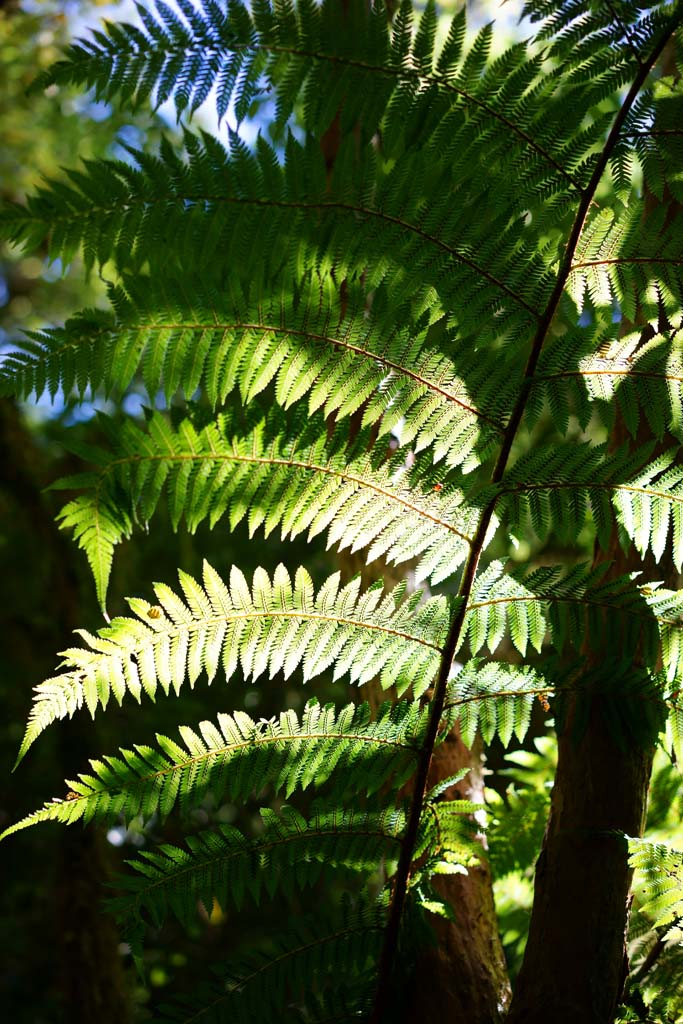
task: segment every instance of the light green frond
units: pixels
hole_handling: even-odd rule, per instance
[[[222,825],[187,838],[185,849],[165,844],[151,851],[143,851],[130,863],[137,873],[117,878],[117,885],[124,894],[109,902],[109,906],[122,923],[142,918],[158,928],[170,912],[188,926],[197,921],[198,901],[210,910],[215,900],[224,911],[233,906],[240,909],[246,901],[259,904],[264,897],[272,898],[283,889],[289,894],[316,884],[327,871],[333,871],[338,879],[350,874],[371,876],[381,863],[392,874],[398,856],[405,820],[401,811],[364,812],[320,807],[307,819],[291,806],[284,805],[278,813],[269,808],[260,809],[261,823],[255,836],[247,836],[232,826]]]
[[[133,521],[147,525],[164,494],[176,529],[182,517],[192,532],[206,519],[212,527],[226,519],[231,529],[245,519],[252,534],[261,527],[267,536],[278,526],[284,539],[307,531],[309,538],[326,532],[328,546],[365,551],[368,563],[383,555],[391,564],[417,560],[416,579],[438,582],[453,574],[466,558],[476,523],[476,511],[464,504],[462,491],[422,458],[411,468],[402,449],[384,462],[367,431],[357,438],[353,448],[343,447],[343,432],[328,440],[325,419],[300,412],[284,416],[275,408],[263,419],[253,414],[254,430],[225,413],[198,431],[187,418],[174,429],[162,413],[152,414],[144,432],[131,419],[120,425],[102,421],[111,438],[112,454],[89,450],[91,460],[99,464],[99,471],[65,479],[56,486],[85,490],[64,507],[58,516],[62,526],[73,529],[76,541],[86,552],[94,570],[99,599],[103,602],[115,545],[130,532]]]
[[[640,897],[640,911],[650,919],[654,928],[661,929],[662,938],[680,938],[683,931],[683,853],[666,845],[635,838],[628,838],[630,864],[636,871],[634,886]]]
[[[449,684],[446,707],[454,716],[464,743],[471,748],[478,731],[487,745],[497,736],[506,748],[514,736],[522,743],[529,728],[534,700],[540,694],[546,701],[555,687],[552,682],[530,666],[517,666],[495,661],[487,662],[474,659],[465,663]]]
[[[593,306],[611,308],[616,301],[625,318],[634,323],[644,315],[656,316],[660,308],[675,316],[679,312],[683,298],[683,258],[680,254],[679,234],[664,219],[669,216],[664,203],[644,217],[644,199],[633,196],[629,205],[614,204],[594,211],[588,221],[575,257],[567,288],[580,311],[588,298]]]
[[[413,772],[427,725],[428,709],[416,701],[383,705],[372,721],[368,704],[347,706],[337,713],[331,705],[322,707],[313,699],[307,703],[300,722],[293,711],[282,712],[278,719],[255,721],[243,712],[219,715],[216,723],[202,721],[197,730],[181,727],[179,742],[157,735],[158,750],[146,745],[120,751],[118,755],[90,761],[90,772],[67,782],[68,797],[47,802],[44,807],[9,827],[2,837],[43,821],[59,821],[68,825],[81,820],[110,822],[121,816],[127,822],[138,816],[166,815],[178,804],[185,814],[199,805],[209,791],[215,800],[243,801],[267,786],[289,798],[297,790],[325,787],[325,791],[338,797],[351,793],[399,790]]]
[[[99,705],[105,708],[112,694],[120,704],[127,692],[140,701],[143,690],[153,700],[158,690],[178,692],[187,679],[192,687],[203,672],[211,682],[220,667],[228,680],[238,668],[252,680],[267,672],[271,678],[280,671],[287,677],[300,667],[306,681],[332,667],[335,681],[345,676],[360,684],[379,676],[383,687],[395,686],[401,693],[411,686],[417,697],[429,687],[439,662],[441,645],[448,623],[448,601],[435,597],[422,604],[419,591],[402,602],[403,588],[384,595],[379,584],[361,595],[359,578],[342,587],[339,572],[329,578],[316,595],[307,570],[298,569],[293,584],[284,565],[277,568],[272,581],[261,568],[255,571],[252,588],[239,570],[233,566],[228,586],[206,562],[202,585],[183,572],[179,573],[185,601],[164,584],[155,584],[156,606],[135,597],[128,601],[137,618],[117,618],[95,636],[80,630],[84,646],[63,651],[62,672],[35,687],[34,704],[19,755],[20,760],[40,733],[55,720],[72,715],[85,705],[93,717]]]

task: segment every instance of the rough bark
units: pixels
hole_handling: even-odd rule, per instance
[[[417,1024],[432,1024],[436,1021],[498,1024],[510,1000],[510,986],[494,904],[491,874],[487,859],[483,855],[478,865],[469,868],[467,875],[449,875],[435,880],[434,887],[452,906],[456,920],[450,921],[434,916],[431,921],[437,940],[436,946],[425,948],[417,963],[416,984],[407,1005],[405,1021]],[[433,785],[467,767],[471,769],[463,780],[446,793],[447,798],[483,802],[484,793],[483,752],[480,739],[471,750],[462,741],[455,728],[435,751],[430,768],[429,785]],[[485,849],[484,836],[479,839]]]
[[[574,743],[570,722],[559,740],[558,765],[547,831],[536,868],[535,894],[529,936],[523,965],[515,990],[508,1024],[609,1024],[613,1021],[626,977],[625,936],[628,920],[628,895],[630,880],[625,842],[605,834],[612,829],[634,835],[642,834],[653,749],[619,749],[606,728],[600,709],[596,706],[582,740]]]

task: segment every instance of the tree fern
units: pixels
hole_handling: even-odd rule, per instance
[[[57,675],[38,685],[19,759],[47,726],[86,707],[93,717],[112,700],[176,693],[201,677],[326,677],[326,685],[378,681],[394,700],[373,718],[367,706],[319,706],[258,724],[239,711],[168,738],[97,761],[58,798],[6,830],[6,835],[39,821],[112,821],[189,811],[208,795],[243,802],[265,791],[291,801],[313,786],[316,801],[262,810],[257,833],[225,825],[143,853],[113,904],[140,944],[145,919],[158,925],[169,909],[187,924],[201,904],[237,905],[318,885],[322,873],[381,896],[344,899],[329,920],[298,926],[163,1020],[385,1020],[425,947],[424,914],[458,915],[439,891],[439,875],[466,873],[485,855],[473,834],[483,808],[473,800],[442,798],[463,776],[431,785],[432,753],[456,723],[466,743],[523,740],[537,705],[556,713],[563,763],[599,735],[612,754],[648,759],[659,736],[681,756],[682,593],[648,562],[682,564],[681,472],[674,440],[681,436],[679,185],[681,152],[674,128],[682,106],[675,75],[654,76],[680,37],[682,4],[537,0],[521,5],[536,34],[491,59],[492,27],[468,35],[462,13],[439,35],[434,3],[415,21],[411,4],[282,2],[163,4],[139,8],[140,25],[111,25],[76,44],[37,85],[77,83],[124,105],[171,102],[184,121],[213,93],[218,117],[242,124],[254,105],[275,98],[270,143],[261,134],[250,149],[232,127],[226,145],[183,124],[182,150],[164,140],[157,155],[129,148],[126,159],[88,162],[0,213],[7,239],[68,263],[78,256],[109,279],[110,311],[83,311],[61,327],[33,334],[3,361],[2,392],[20,395],[122,396],[131,385],[148,392],[146,423],[101,418],[102,445],[72,446],[88,466],[56,485],[72,492],[59,517],[88,556],[103,609],[115,546],[167,506],[173,527],[218,526],[317,536],[372,563],[402,566],[441,597],[332,576],[316,590],[307,570],[256,571],[251,586],[235,567],[226,583],[206,564],[201,583],[181,571],[182,598],[161,582],[153,601],[130,598],[131,611],[65,651]],[[571,834],[604,838],[617,830],[589,816]],[[581,564],[594,538],[619,564]],[[517,856],[503,838],[492,857],[502,873]],[[520,567],[508,564],[509,536],[521,543]]]

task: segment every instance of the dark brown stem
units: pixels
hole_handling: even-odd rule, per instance
[[[478,565],[495,507],[495,497],[483,511],[464,570],[458,594],[458,603],[444,647],[431,707],[430,719],[415,777],[415,790],[395,878],[384,944],[379,964],[378,983],[370,1024],[382,1024],[389,997],[394,960],[397,950],[402,916],[405,904],[414,850],[423,809],[430,764],[447,693],[447,686],[453,659],[461,641],[468,601],[472,591]],[[538,323],[525,370],[524,379],[504,436],[501,448],[491,479],[492,484],[498,483],[504,475],[515,438],[524,414],[536,367],[571,271],[574,257],[587,214],[629,113],[652,68],[661,54],[668,40],[683,20],[683,12],[670,17],[665,31],[647,60],[641,65],[617,115],[595,167],[588,186],[582,196],[568,238],[564,255],[552,293]]]

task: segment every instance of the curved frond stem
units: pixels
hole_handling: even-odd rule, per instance
[[[444,708],[452,662],[462,638],[467,614],[467,606],[474,587],[478,563],[483,550],[497,500],[496,495],[483,511],[463,572],[458,594],[460,602],[454,613],[443,649],[440,667],[433,694],[430,720],[415,778],[415,786],[398,867],[395,875],[387,927],[379,966],[377,986],[371,1024],[381,1024],[387,1002],[412,864],[413,849],[416,842],[425,799],[429,769],[439,724]],[[509,420],[501,448],[490,480],[493,485],[500,483],[506,471],[513,444],[524,415],[539,359],[571,273],[574,258],[588,212],[632,108],[651,71],[673,34],[683,22],[683,10],[677,10],[669,19],[646,60],[640,64],[639,70],[625,96],[593,170],[588,186],[583,193],[567,238],[564,257],[558,270],[556,281],[546,307],[540,317],[529,355],[518,398]]]
[[[241,320],[225,321],[213,318],[210,323],[211,329],[218,331],[245,330],[266,331],[270,334],[301,339],[330,346],[382,365],[386,370],[407,378],[424,387],[448,403],[454,404],[502,434],[504,430],[504,425],[430,378],[377,352],[332,335],[292,328],[273,323]],[[191,331],[202,332],[208,325],[200,321],[165,321],[161,323],[142,323],[134,329],[144,336],[171,331]],[[79,347],[79,340],[70,340],[55,348],[50,353],[56,358]],[[112,332],[111,328],[103,328],[90,334],[88,340],[109,336]],[[126,327],[127,332],[131,331],[131,327]]]

